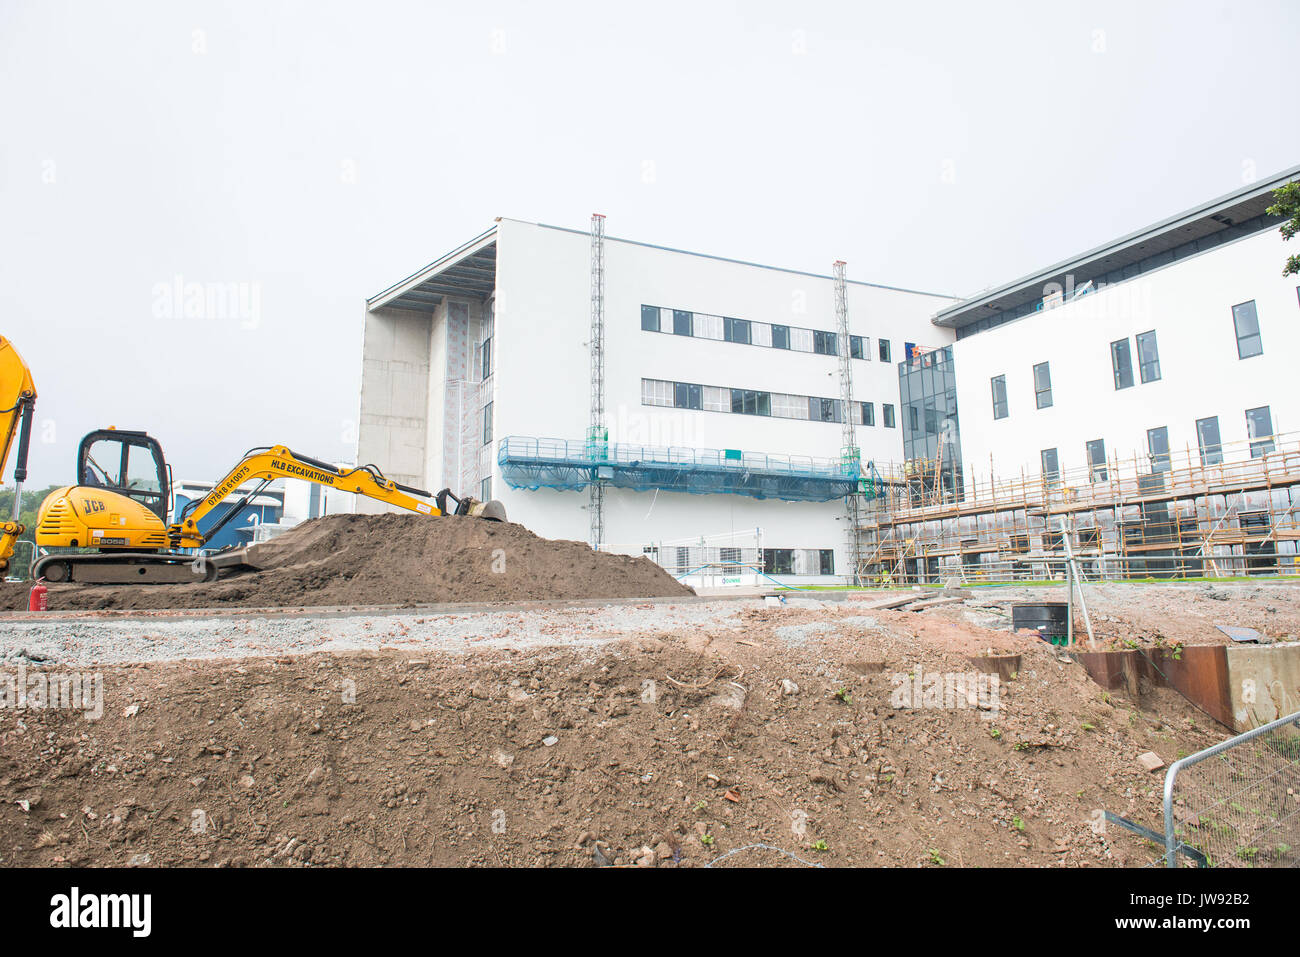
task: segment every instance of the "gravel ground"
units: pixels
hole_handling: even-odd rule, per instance
[[[737,611],[761,606],[761,601],[719,601],[705,603],[616,605],[602,607],[439,615],[409,613],[314,616],[171,618],[42,621],[30,620],[0,622],[0,664],[37,661],[62,664],[105,665],[155,661],[374,650],[382,647],[449,652],[496,648],[523,648],[550,645],[591,645],[627,636],[669,631],[738,627]],[[820,607],[820,602],[790,602],[795,605]]]

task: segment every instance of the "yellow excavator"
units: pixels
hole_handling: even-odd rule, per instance
[[[33,414],[37,395],[30,369],[9,341],[0,335],[0,483],[16,440],[17,444],[17,456],[14,474],[15,494],[12,520],[6,521],[0,519],[0,578],[7,572],[19,538],[26,529],[19,522],[23,484],[27,475],[27,462]]]
[[[78,453],[78,485],[56,489],[46,497],[39,509],[35,540],[42,553],[32,565],[32,576],[54,582],[115,583],[172,583],[216,580],[220,573],[258,567],[249,563],[246,548],[233,548],[206,556],[180,550],[201,548],[275,479],[294,478],[353,493],[430,517],[449,515],[506,521],[502,503],[455,496],[447,488],[436,494],[391,481],[374,465],[346,469],[302,455],[282,445],[251,449],[206,496],[189,503],[174,516],[168,516],[172,476],[158,441],[146,433],[110,428],[89,433],[81,441]],[[224,503],[225,507],[205,530],[200,531],[199,522]]]

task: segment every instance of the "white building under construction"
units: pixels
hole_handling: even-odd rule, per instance
[[[358,455],[403,483],[501,499],[512,519],[549,538],[599,539],[603,548],[653,556],[676,574],[752,580],[759,571],[791,583],[842,582],[854,574],[926,579],[955,573],[996,578],[1048,573],[1062,532],[1103,572],[1108,556],[1126,565],[1133,508],[1149,539],[1161,515],[1178,540],[1151,551],[1147,572],[1218,534],[1208,548],[1248,549],[1229,499],[1184,507],[1177,494],[1187,469],[1239,463],[1260,476],[1270,503],[1270,556],[1294,555],[1295,512],[1290,499],[1287,423],[1298,420],[1300,399],[1285,372],[1300,345],[1300,302],[1295,281],[1280,277],[1286,250],[1266,209],[1274,188],[1300,174],[1298,167],[969,300],[771,267],[604,236],[599,218],[590,232],[502,219],[481,235],[367,301]],[[1141,499],[1155,494],[1167,508],[1144,511]]]

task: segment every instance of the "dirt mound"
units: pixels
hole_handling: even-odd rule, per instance
[[[901,677],[971,669],[965,655],[935,647],[944,628],[937,624],[917,637],[906,614],[882,614],[878,627],[816,612],[765,609],[745,612],[739,628],[647,635],[598,648],[487,651],[465,656],[398,651],[147,664],[103,669],[103,717],[95,722],[68,710],[0,711],[0,865],[566,865],[719,866],[884,865],[1149,865],[1159,853],[1122,829],[1097,827],[1101,808],[1159,827],[1161,778],[1140,768],[1136,755],[1153,749],[1168,761],[1222,738],[1168,688],[1137,701],[1105,693],[1043,641],[997,635],[1024,656],[1014,678],[1003,683],[996,716],[972,707],[898,706]],[[837,634],[814,634],[812,624],[835,624]]]
[[[209,585],[100,586],[50,586],[50,609],[157,609],[177,607],[241,607],[407,605],[449,602],[485,602],[559,599],[668,597],[694,594],[649,559],[594,552],[585,543],[543,539],[519,525],[458,518],[432,520],[418,516],[346,514],[311,520],[254,549],[261,571],[243,574]],[[27,587],[10,585],[3,594],[5,608],[25,610]]]

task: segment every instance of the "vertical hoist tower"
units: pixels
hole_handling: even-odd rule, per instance
[[[856,442],[855,411],[852,386],[850,337],[848,318],[845,261],[836,261],[833,266],[840,391],[842,407],[842,442],[841,457],[843,469],[861,475],[861,454]],[[860,487],[845,497],[847,532],[847,548],[850,566],[850,582],[855,585],[860,584],[860,545],[861,497]]]
[[[608,458],[608,434],[605,403],[605,323],[604,319],[605,279],[604,248],[605,215],[593,214],[591,218],[591,324],[589,341],[590,359],[590,421],[587,438],[588,458],[597,464]],[[590,545],[598,551],[604,539],[604,488],[598,464],[594,468],[589,493]]]

